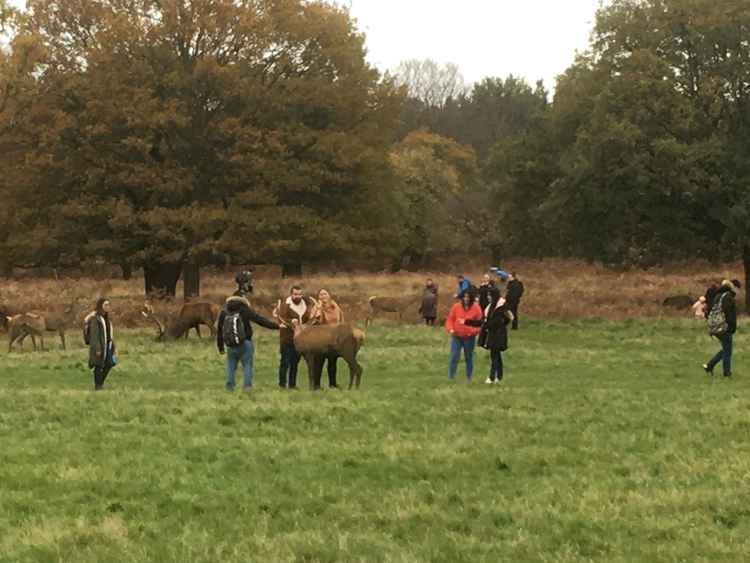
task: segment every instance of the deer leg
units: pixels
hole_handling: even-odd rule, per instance
[[[65,331],[62,329],[59,330],[59,334],[61,341],[62,345],[62,349],[65,351],[66,350]]]
[[[200,330],[200,323],[196,323],[195,328],[197,335],[199,339],[202,338]]]
[[[320,390],[320,387],[322,375],[323,361],[324,355],[319,353],[313,355],[313,390]]]

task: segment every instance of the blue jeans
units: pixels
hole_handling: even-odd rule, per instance
[[[459,361],[461,350],[463,350],[466,364],[466,376],[469,381],[473,374],[473,355],[476,337],[474,336],[464,338],[455,336],[451,336],[451,342],[449,368],[449,379],[454,379]]]
[[[252,378],[254,349],[252,341],[246,340],[244,343],[236,347],[227,347],[226,352],[226,390],[234,390],[235,386],[235,373],[238,363],[242,362],[244,380],[243,384],[246,389],[252,386]]]
[[[718,338],[721,344],[722,348],[708,363],[707,365],[710,371],[721,361],[723,365],[723,375],[727,376],[731,375],[731,360],[733,344],[733,335],[730,333],[726,333]]]
[[[279,383],[279,387],[284,387],[295,388],[297,384],[297,377],[298,367],[300,360],[300,355],[295,348],[293,343],[280,343],[280,350]]]

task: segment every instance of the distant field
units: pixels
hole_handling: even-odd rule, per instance
[[[579,261],[554,259],[537,260],[519,259],[501,263],[504,268],[517,272],[527,288],[521,307],[521,315],[550,320],[571,320],[585,318],[620,320],[632,318],[690,318],[690,311],[666,308],[661,305],[666,297],[684,294],[694,297],[703,294],[710,283],[725,278],[744,278],[740,263],[717,266],[702,264],[678,265],[645,271],[617,271]],[[277,268],[257,268],[252,304],[267,316],[279,298],[287,296],[291,285],[300,282],[308,293],[315,294],[321,288],[327,288],[343,307],[348,319],[361,322],[367,317],[369,296],[413,296],[416,302],[404,312],[404,323],[419,323],[417,298],[421,293],[425,279],[431,276],[440,286],[439,314],[444,317],[452,302],[457,280],[453,272],[347,273],[308,273],[301,279],[282,279]],[[99,296],[108,296],[113,302],[113,315],[118,327],[149,328],[140,313],[144,301],[142,277],[136,276],[131,280],[82,278],[0,280],[0,311],[23,312],[30,310],[58,310],[78,298],[80,319]],[[233,272],[219,273],[204,272],[202,284],[202,300],[220,303],[236,289]],[[159,313],[176,310],[182,302],[182,287],[178,284],[178,297],[174,303],[155,305]],[[485,268],[467,267],[460,269],[478,284]],[[740,306],[744,310],[744,295],[738,295]]]
[[[745,358],[750,340],[739,334],[734,381],[708,380],[698,365],[717,347],[708,341],[700,324],[677,320],[591,321],[531,321],[511,337],[506,380],[501,386],[484,386],[488,358],[480,351],[475,383],[446,381],[447,342],[443,330],[381,323],[369,331],[361,357],[365,370],[361,391],[286,392],[276,389],[277,341],[274,333],[258,329],[256,390],[249,395],[223,392],[222,359],[208,341],[159,345],[146,330],[120,332],[121,364],[112,374],[105,392],[93,394],[82,347],[63,352],[0,354],[0,562],[49,562],[446,561],[644,561],[744,561],[750,551],[750,450],[750,386]],[[341,363],[340,380],[347,381],[347,369]]]

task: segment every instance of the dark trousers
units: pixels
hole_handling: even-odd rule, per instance
[[[300,355],[295,348],[293,343],[281,343],[280,348],[279,387],[295,388],[297,384],[297,373],[300,360]]]
[[[503,378],[503,368],[502,351],[498,349],[489,349],[490,355],[491,364],[490,375],[489,377],[491,381],[501,381]]]
[[[337,360],[339,356],[336,352],[329,352],[324,355],[320,356],[319,361],[321,362],[320,367],[322,373],[322,365],[327,362],[327,370],[329,382],[329,387],[337,387]]]
[[[733,347],[733,335],[730,333],[726,333],[718,337],[717,337],[721,344],[722,349],[707,363],[709,370],[711,370],[721,361],[723,366],[723,376],[731,376],[731,359]]]
[[[510,306],[509,305],[509,309],[513,315],[513,320],[511,325],[511,329],[513,330],[517,330],[518,328],[519,323],[518,310],[519,305],[520,304],[516,303]]]
[[[111,363],[107,362],[102,366],[95,366],[93,371],[94,377],[95,390],[103,389],[103,385],[112,367]]]

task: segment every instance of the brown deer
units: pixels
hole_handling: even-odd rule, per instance
[[[9,346],[8,352],[11,352],[15,342],[19,343],[23,350],[23,341],[27,336],[31,336],[34,350],[37,351],[36,338],[40,339],[41,348],[44,352],[44,332],[57,332],[60,338],[62,349],[66,350],[65,330],[75,322],[76,316],[76,307],[78,300],[75,300],[61,312],[42,313],[34,311],[13,316],[8,318]]]
[[[168,315],[164,324],[159,318],[150,303],[145,303],[141,313],[145,318],[154,322],[158,330],[157,341],[173,341],[187,335],[191,328],[195,328],[200,337],[199,325],[203,324],[208,325],[212,335],[215,335],[216,323],[220,309],[218,305],[209,303],[185,303],[176,315]]]
[[[185,332],[185,338],[187,338],[191,328],[194,328],[199,338],[201,338],[200,325],[208,325],[211,336],[215,336],[216,324],[221,308],[219,305],[206,302],[196,302],[194,303],[187,303],[182,306],[177,317],[187,323],[191,323]]]
[[[367,328],[378,313],[384,312],[397,313],[399,322],[401,322],[403,313],[411,306],[419,302],[420,296],[390,297],[384,297],[374,296],[369,298],[369,311],[365,325]]]
[[[361,380],[363,369],[356,359],[357,354],[364,342],[365,333],[347,323],[330,325],[301,324],[295,320],[292,324],[294,332],[294,344],[296,349],[304,358],[308,368],[309,380],[309,389],[314,390],[320,390],[322,363],[318,360],[321,356],[330,352],[335,352],[347,362],[349,368],[350,376],[348,390],[354,385],[359,388]],[[319,307],[316,301],[314,306]]]

